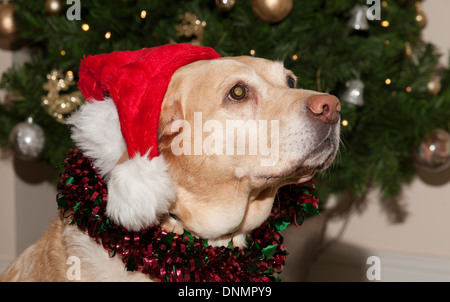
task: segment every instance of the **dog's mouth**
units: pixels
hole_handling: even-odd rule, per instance
[[[337,148],[338,146],[335,138],[331,135],[328,135],[317,145],[318,146],[302,158],[291,163],[287,169],[282,173],[278,173],[262,175],[257,176],[257,179],[269,185],[280,182],[292,180],[292,182],[296,182],[301,179],[312,178],[316,171],[325,170],[330,166],[334,159],[337,152]]]
[[[305,159],[301,165],[306,166],[315,167],[316,170],[323,170],[329,167],[334,159],[337,149],[336,143],[331,137],[327,137],[321,144],[308,155],[307,155]],[[302,167],[298,168],[301,169]]]

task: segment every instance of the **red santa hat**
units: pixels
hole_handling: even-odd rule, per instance
[[[89,56],[83,59],[80,66],[78,87],[87,101],[87,107],[80,111],[89,112],[89,104],[111,98],[115,106],[120,124],[120,130],[126,145],[130,160],[115,166],[108,174],[108,192],[107,213],[114,220],[130,230],[136,231],[158,222],[158,218],[165,212],[167,212],[171,202],[175,199],[175,192],[165,163],[158,149],[158,125],[163,99],[172,76],[178,68],[197,61],[215,59],[221,57],[216,51],[208,47],[195,46],[190,44],[174,44],[133,51],[127,51]],[[105,111],[101,114],[107,115]]]

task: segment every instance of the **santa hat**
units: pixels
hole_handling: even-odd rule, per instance
[[[219,58],[219,54],[211,48],[184,44],[172,44],[142,50],[117,52],[86,57],[81,61],[78,86],[87,101],[83,107],[67,121],[76,128],[72,136],[76,143],[87,149],[87,155],[93,157],[94,161],[108,181],[108,199],[106,211],[111,219],[130,230],[135,231],[157,223],[160,216],[168,211],[170,204],[175,198],[175,189],[163,158],[158,149],[158,125],[162,102],[172,76],[177,69],[195,61]],[[105,140],[106,136],[111,136],[110,148],[120,150],[123,145],[113,136],[118,136],[113,128],[119,128],[130,159],[120,164],[116,165],[122,151],[109,151],[107,141],[106,146],[93,140]],[[118,120],[118,125],[110,125],[114,120]],[[103,125],[103,129],[95,130]]]

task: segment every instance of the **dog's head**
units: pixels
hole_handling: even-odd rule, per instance
[[[270,213],[276,192],[281,186],[310,180],[317,170],[324,170],[332,163],[339,145],[340,104],[335,96],[296,88],[296,77],[280,63],[258,58],[242,56],[199,61],[182,66],[172,76],[161,107],[158,130],[158,148],[165,163],[152,163],[168,170],[170,177],[151,189],[166,195],[168,202],[164,204],[164,210],[157,215],[163,227],[169,231],[181,233],[184,229],[217,245],[225,245],[232,239],[235,246],[245,246],[245,235],[265,221]],[[108,188],[126,199],[130,194],[150,198],[153,193],[135,186],[131,193],[128,185],[130,177],[137,177],[143,182],[154,182],[155,175],[141,173],[139,169],[148,163],[139,160],[139,156],[129,160],[127,154],[127,147],[123,140],[114,102],[110,98],[102,102],[87,103],[68,120],[74,126],[73,139],[86,154],[94,159],[94,163],[108,180]],[[148,214],[145,206],[128,204],[125,199],[120,207],[109,211],[110,216],[119,215],[116,211],[125,211],[137,221],[147,214],[155,216],[155,212]],[[132,165],[135,172],[132,176],[119,173],[121,165]],[[130,223],[130,229],[138,229],[146,226],[143,222],[136,224]],[[94,134],[97,142],[92,146]]]
[[[233,57],[193,63],[179,69],[173,76],[163,103],[160,121],[160,149],[164,157],[169,163],[169,169],[177,187],[177,201],[170,207],[170,213],[177,218],[167,216],[166,228],[183,227],[204,238],[224,238],[224,243],[238,234],[245,234],[264,222],[270,212],[276,191],[283,185],[307,181],[314,175],[315,171],[327,168],[334,159],[339,143],[339,101],[334,96],[296,88],[296,77],[280,63],[252,57]]]

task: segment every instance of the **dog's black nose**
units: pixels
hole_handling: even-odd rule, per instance
[[[341,109],[340,103],[337,97],[327,94],[323,94],[319,95],[316,95],[310,98],[307,103],[307,106],[313,114],[313,116],[318,118],[324,123],[337,123],[339,120],[339,113]]]

